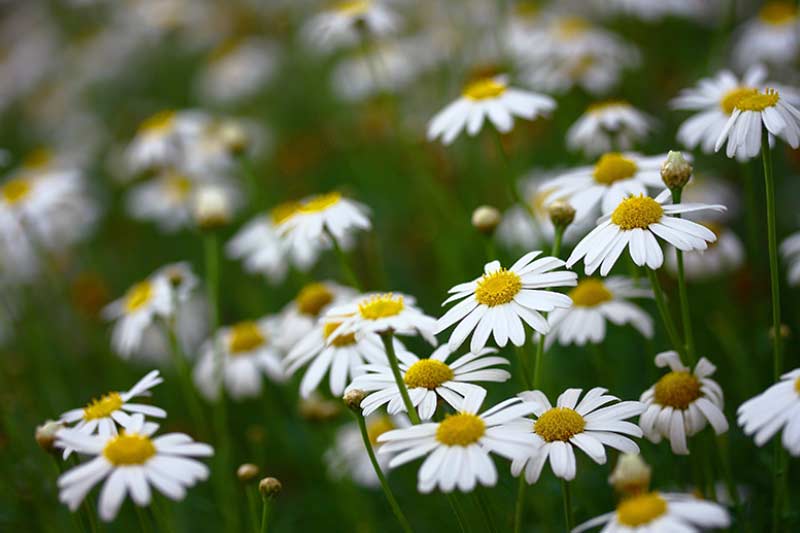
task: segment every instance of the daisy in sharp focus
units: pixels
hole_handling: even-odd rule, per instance
[[[117,435],[119,426],[123,428],[131,425],[132,421],[131,415],[138,413],[159,418],[166,418],[166,411],[155,406],[129,402],[133,398],[150,395],[149,390],[163,382],[158,370],[153,370],[136,383],[132,388],[125,392],[109,392],[90,402],[84,407],[67,411],[60,416],[59,420],[66,424],[75,424],[68,429],[84,435],[99,435],[104,436]],[[74,449],[65,446],[63,454],[64,459],[68,458]]]
[[[737,410],[737,421],[747,435],[753,436],[757,446],[762,446],[783,428],[782,443],[784,447],[794,457],[800,456],[800,369],[795,369],[782,375],[780,381],[774,384],[758,395],[744,402]]]
[[[446,360],[453,354],[447,345],[441,345],[428,359],[421,359],[408,352],[398,353],[399,366],[412,403],[422,420],[428,420],[434,415],[440,397],[455,409],[459,409],[468,393],[483,388],[473,382],[506,382],[512,375],[506,370],[495,367],[499,365],[508,365],[509,361],[502,357],[495,356],[496,349],[483,349],[476,353],[469,353],[460,357],[449,363]],[[362,390],[369,393],[361,403],[364,416],[371,414],[382,406],[387,404],[387,412],[391,415],[405,411],[405,406],[388,361],[384,357],[382,361],[366,365],[362,369],[365,373],[355,378],[348,388]]]
[[[59,430],[56,446],[72,448],[82,455],[92,456],[91,459],[65,472],[58,478],[59,499],[74,512],[92,488],[105,479],[98,499],[98,510],[100,518],[107,522],[115,518],[127,493],[136,505],[142,507],[151,504],[152,487],[167,497],[176,501],[184,498],[187,488],[208,477],[209,470],[205,465],[192,458],[213,456],[213,448],[206,444],[195,442],[187,435],[180,433],[170,433],[152,437],[158,428],[157,424],[145,421],[141,414],[133,415],[131,422],[124,432],[117,435],[89,435],[70,429]]]
[[[684,254],[684,267],[686,279],[691,281],[715,278],[735,271],[743,265],[745,260],[745,250],[741,239],[728,227],[714,222],[704,221],[697,222],[711,230],[717,237],[716,241],[709,243],[707,249],[703,251],[695,251]],[[677,274],[677,262],[676,255],[672,249],[665,253],[665,266],[671,274]]]
[[[796,286],[800,285],[800,231],[786,238],[780,245],[780,253],[787,266],[787,276],[790,286]]]
[[[653,320],[644,310],[626,300],[630,298],[653,298],[651,289],[641,287],[633,279],[617,276],[613,276],[603,280],[596,278],[585,278],[579,281],[577,286],[567,294],[574,304],[566,309],[557,309],[548,316],[550,331],[545,340],[545,347],[549,348],[557,340],[562,347],[574,344],[582,347],[587,343],[600,344],[606,337],[606,321],[619,325],[630,324],[641,334],[647,338],[653,338]]]
[[[422,457],[426,457],[418,472],[418,491],[428,493],[437,487],[444,492],[450,492],[457,487],[462,492],[472,491],[478,483],[484,486],[494,486],[497,482],[497,471],[489,454],[496,454],[513,461],[530,453],[534,441],[528,427],[520,427],[519,419],[533,412],[537,405],[517,398],[509,399],[479,414],[486,392],[482,389],[470,391],[456,414],[447,415],[443,421],[436,423],[425,423],[402,429],[391,430],[378,437],[378,442],[382,444],[378,454],[393,454],[389,466],[393,468]]]
[[[366,37],[372,38],[385,36],[397,32],[402,25],[399,16],[388,7],[385,1],[379,0],[339,0],[328,9],[316,15],[303,25],[301,29],[301,34],[305,42],[311,47],[320,52],[331,52],[338,48],[357,45]]]
[[[306,198],[300,201],[295,211],[278,226],[278,231],[281,236],[288,241],[291,248],[295,248],[306,243],[326,243],[331,236],[341,245],[345,246],[350,242],[350,238],[356,230],[368,231],[371,227],[368,208],[364,205],[344,197],[339,192],[331,192]]]
[[[597,227],[584,237],[573,250],[566,263],[568,269],[581,260],[585,261],[585,275],[590,275],[599,268],[602,276],[606,276],[627,246],[635,264],[655,270],[663,265],[663,253],[656,237],[660,238],[684,252],[707,249],[708,243],[716,241],[716,235],[703,225],[674,216],[679,214],[703,210],[721,211],[726,207],[719,205],[691,204],[665,204],[671,194],[666,189],[655,199],[645,196],[634,196],[622,200],[612,213],[599,219]]]
[[[728,431],[728,423],[723,412],[723,393],[721,388],[711,377],[717,368],[705,358],[700,359],[693,371],[682,363],[677,352],[667,351],[656,355],[655,362],[659,369],[668,366],[672,370],[665,375],[652,387],[643,393],[640,399],[647,407],[638,421],[646,437],[654,443],[660,442],[662,438],[669,439],[674,454],[688,455],[687,438],[704,429],[709,422],[717,435]]]
[[[481,129],[486,117],[500,133],[506,133],[512,130],[515,115],[531,121],[541,115],[547,115],[556,108],[555,100],[548,96],[509,87],[507,77],[497,76],[477,79],[466,85],[460,98],[450,104],[432,118],[428,125],[427,136],[429,140],[440,138],[444,144],[451,144],[464,128],[470,136],[475,136]]]
[[[523,256],[508,269],[502,268],[498,260],[487,263],[484,268],[484,275],[472,281],[457,285],[448,291],[451,295],[442,305],[455,301],[460,301],[437,320],[436,334],[457,323],[447,343],[451,351],[456,350],[471,333],[470,352],[477,353],[483,349],[491,334],[499,347],[505,347],[509,339],[515,346],[522,346],[526,339],[523,323],[527,324],[538,333],[546,335],[551,328],[541,313],[571,306],[572,302],[568,296],[546,290],[553,287],[576,286],[576,273],[557,269],[563,266],[565,262],[553,257],[535,258],[542,253],[535,250]]]
[[[800,34],[798,34],[800,19],[796,3],[790,0],[766,1],[759,11],[757,17],[746,22],[741,28],[733,50],[733,54],[735,62],[745,68],[758,63],[763,62],[780,67],[789,67],[795,62],[800,51]]]
[[[576,151],[581,150],[586,156],[597,156],[615,150],[631,150],[635,144],[645,139],[654,126],[654,119],[643,113],[624,100],[610,100],[592,104],[567,131],[567,146],[572,150]]]
[[[285,352],[291,351],[318,326],[320,317],[324,316],[328,309],[334,306],[354,299],[358,293],[350,287],[343,286],[331,281],[309,283],[300,290],[294,300],[285,305],[279,315],[281,321],[280,334],[274,342]],[[340,393],[335,395],[340,397]]]
[[[531,433],[534,437],[534,444],[527,455],[513,461],[511,471],[514,476],[519,476],[524,468],[526,481],[531,485],[539,479],[543,466],[548,460],[555,476],[569,481],[575,478],[576,468],[575,447],[583,451],[597,464],[604,464],[606,460],[605,445],[626,453],[638,453],[639,449],[636,443],[625,435],[641,437],[643,432],[637,425],[623,420],[640,414],[644,409],[644,405],[636,401],[621,401],[616,397],[607,394],[607,389],[597,387],[588,391],[579,403],[582,389],[567,389],[558,397],[556,407],[552,406],[546,396],[540,391],[527,391],[517,395],[526,402],[537,406],[533,413],[537,420],[523,419],[513,422],[514,426]]]

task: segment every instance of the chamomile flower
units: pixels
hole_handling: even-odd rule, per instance
[[[498,346],[504,347],[510,339],[515,346],[523,346],[526,337],[523,322],[540,334],[547,334],[551,328],[541,313],[571,306],[572,300],[565,295],[546,290],[554,287],[575,286],[577,277],[575,273],[557,269],[563,266],[565,262],[553,257],[536,258],[542,252],[534,251],[524,255],[508,269],[502,268],[498,260],[485,264],[484,275],[474,280],[454,286],[448,292],[452,294],[442,305],[455,301],[459,301],[436,322],[436,334],[457,323],[448,341],[449,348],[455,351],[471,333],[470,352],[477,353],[483,349],[492,333]]]
[[[427,136],[429,140],[440,138],[444,144],[451,144],[461,131],[465,129],[470,136],[475,136],[481,129],[486,117],[501,134],[512,130],[515,115],[531,121],[541,115],[546,116],[557,107],[554,100],[548,96],[510,87],[506,76],[496,76],[476,79],[467,84],[463,91],[462,96],[450,104],[432,118],[428,125]]]
[[[187,435],[180,433],[171,433],[153,437],[158,428],[157,424],[145,421],[142,415],[133,415],[130,425],[121,434],[88,435],[75,430],[65,429],[57,433],[57,446],[73,448],[79,453],[93,458],[63,473],[58,479],[59,499],[74,512],[92,488],[105,478],[98,502],[98,511],[101,519],[108,522],[115,518],[125,497],[129,493],[134,503],[140,507],[149,505],[151,500],[151,486],[172,500],[180,500],[184,498],[187,488],[208,477],[208,468],[193,457],[207,457],[213,455],[213,450],[209,445],[195,442]]]
[[[595,2],[601,10],[612,10],[617,12],[635,16],[646,21],[656,21],[668,16],[677,16],[695,18],[716,14],[719,8],[719,3],[713,0],[612,0],[608,1],[604,0]]]
[[[206,67],[197,80],[197,90],[203,98],[216,102],[229,103],[251,96],[267,84],[277,70],[279,53],[275,44],[255,37],[229,40],[224,42],[212,52]]]
[[[364,32],[371,37],[380,37],[392,34],[398,31],[402,25],[401,20],[382,0],[340,0],[328,9],[312,17],[301,29],[302,38],[311,47],[321,52],[331,52],[338,48],[358,45],[364,37]]]
[[[179,165],[183,159],[183,147],[207,127],[210,119],[206,114],[195,111],[185,111],[163,110],[143,121],[126,151],[126,157],[130,170],[135,173],[157,168],[162,168]]]
[[[790,66],[795,61],[800,50],[800,37],[797,32],[800,21],[796,4],[788,0],[766,1],[755,18],[748,21],[742,26],[733,50],[734,61],[742,67],[747,67],[757,63],[765,62],[780,67]]]
[[[783,428],[782,445],[794,456],[800,456],[800,369],[795,369],[783,375],[778,383],[774,384],[758,395],[743,403],[737,410],[737,421],[747,435],[753,436],[757,446],[762,446],[779,431]]]
[[[393,468],[422,457],[426,457],[418,473],[418,490],[426,494],[437,487],[444,492],[450,492],[457,487],[462,492],[472,491],[476,485],[493,486],[497,483],[497,471],[489,454],[496,454],[512,460],[527,456],[533,443],[533,438],[528,428],[519,423],[520,419],[534,411],[536,404],[524,402],[518,398],[509,399],[479,414],[486,393],[482,388],[469,392],[456,414],[446,416],[443,421],[436,423],[425,423],[402,429],[391,430],[378,437],[378,442],[382,444],[378,454],[393,454],[389,466]]]
[[[483,349],[476,353],[468,353],[448,363],[447,359],[454,353],[444,344],[434,351],[428,359],[421,359],[408,352],[398,353],[399,366],[412,403],[422,420],[429,420],[436,410],[440,397],[455,409],[459,409],[466,395],[475,390],[483,388],[473,382],[506,382],[512,375],[507,371],[496,366],[509,364],[508,360],[494,355],[497,351],[493,349]],[[395,414],[406,410],[402,397],[394,379],[392,369],[385,357],[380,361],[361,367],[366,373],[355,378],[348,389],[357,389],[371,393],[360,403],[365,417],[385,405],[389,414]]]
[[[723,412],[723,393],[721,387],[709,377],[717,370],[715,366],[703,356],[693,370],[683,365],[677,353],[671,350],[657,355],[655,359],[656,366],[660,368],[668,366],[671,371],[660,378],[658,382],[642,394],[640,400],[647,406],[639,421],[645,436],[654,443],[659,443],[663,437],[669,440],[674,454],[689,455],[686,439],[704,429],[709,422],[717,435],[728,431],[728,423]]]
[[[170,233],[193,225],[192,208],[197,188],[196,182],[184,174],[173,170],[162,173],[156,177],[132,188],[128,194],[126,201],[127,210],[133,218],[140,220],[149,220],[155,222],[163,232]]]
[[[634,280],[618,276],[613,276],[602,280],[595,278],[585,278],[579,281],[577,286],[568,293],[573,303],[571,308],[554,310],[548,317],[550,332],[545,339],[545,345],[548,349],[556,340],[563,346],[574,344],[582,346],[589,342],[595,344],[601,343],[606,337],[606,321],[616,325],[630,324],[641,334],[647,338],[651,338],[653,334],[653,320],[644,310],[626,300],[630,298],[653,298],[652,290],[638,286]]]
[[[305,243],[326,243],[330,235],[339,243],[348,242],[355,230],[367,231],[371,228],[367,207],[350,199],[343,197],[339,192],[331,192],[303,199],[297,207],[296,211],[283,221],[278,228],[279,234],[288,241],[290,247],[295,248]]]
[[[357,292],[350,287],[346,287],[330,281],[313,282],[306,285],[300,290],[295,298],[284,307],[280,314],[281,326],[281,333],[275,341],[285,352],[289,352],[311,332],[317,326],[319,318],[331,307],[351,300],[357,296]],[[339,396],[340,392],[334,395]]]
[[[727,509],[718,503],[700,499],[688,494],[661,493],[655,491],[634,494],[620,501],[615,511],[596,517],[573,529],[571,533],[580,533],[603,525],[602,533],[674,533],[678,531],[685,533],[698,533],[706,529],[725,528],[730,525],[730,518]]]
[[[162,276],[151,276],[146,279],[137,283],[130,288],[123,297],[111,303],[103,309],[102,313],[105,320],[114,321],[112,333],[112,345],[117,353],[125,359],[129,358],[139,351],[146,329],[154,323],[156,319],[169,316],[173,308],[171,288],[167,279]]]
[[[219,329],[201,348],[200,357],[194,370],[194,381],[203,395],[210,400],[217,400],[221,385],[234,400],[260,396],[262,388],[262,375],[266,374],[272,381],[282,382],[287,379],[279,350],[274,344],[274,339],[279,333],[279,319],[272,317],[268,317],[255,321],[244,321]]]
[[[541,183],[540,190],[547,191],[547,203],[566,199],[576,210],[575,220],[579,220],[596,213],[599,206],[601,215],[609,215],[626,196],[646,194],[648,187],[662,190],[664,186],[660,173],[660,168],[667,155],[643,156],[633,153],[608,152],[602,155],[594,165],[581,167],[568,171],[553,179]]]
[[[771,134],[782,139],[794,149],[800,147],[800,111],[779,94],[777,90],[768,88],[761,92],[755,89],[739,97],[734,104],[734,110],[715,144],[715,151],[719,151],[727,142],[726,156],[747,159],[755,157],[761,150],[762,125]]]
[[[793,234],[785,239],[780,246],[780,252],[784,261],[787,265],[787,277],[790,285],[795,286],[800,285],[800,232]]]
[[[109,392],[91,401],[85,407],[67,411],[60,416],[60,421],[66,424],[75,424],[67,428],[84,435],[99,435],[103,436],[116,435],[118,431],[118,426],[125,428],[131,425],[132,421],[131,415],[139,412],[143,415],[161,418],[166,417],[166,411],[152,405],[130,402],[134,398],[150,395],[150,389],[163,382],[158,370],[152,370],[127,391],[123,392]],[[75,450],[65,446],[62,458],[66,459]]]
[[[606,389],[597,387],[588,391],[580,402],[581,389],[568,389],[559,396],[555,408],[541,391],[528,391],[518,394],[525,402],[536,406],[533,413],[537,420],[524,419],[515,421],[513,425],[534,435],[534,445],[526,455],[513,461],[511,471],[514,476],[519,476],[525,469],[525,479],[530,485],[539,479],[543,466],[548,460],[555,476],[568,480],[574,479],[576,474],[576,461],[574,447],[580,449],[598,464],[604,464],[606,460],[605,445],[626,453],[638,453],[639,449],[636,443],[625,435],[641,438],[642,432],[638,426],[624,420],[642,413],[644,405],[636,401],[622,401],[608,394]],[[601,407],[612,402],[618,402],[611,406]]]
[[[653,127],[654,120],[634,107],[629,103],[623,100],[610,100],[592,104],[586,111],[570,128],[567,132],[567,144],[570,149],[576,151],[580,150],[588,156],[596,156],[615,150],[630,150],[639,142],[646,138]]]
[[[601,218],[596,228],[584,237],[573,250],[566,263],[568,268],[581,260],[585,261],[585,275],[590,275],[599,268],[602,276],[606,276],[627,246],[635,265],[658,269],[663,265],[663,253],[656,237],[660,238],[682,251],[705,250],[709,243],[716,241],[716,235],[705,226],[674,216],[679,214],[702,210],[725,210],[724,206],[699,204],[665,204],[670,192],[666,190],[655,199],[645,196],[634,196],[622,200],[612,213]]]
[[[713,278],[735,271],[741,267],[745,260],[745,253],[744,246],[741,240],[729,227],[713,222],[702,221],[699,223],[710,229],[717,237],[716,241],[709,243],[707,249],[703,251],[695,251],[684,254],[684,267],[685,275],[688,280],[701,280]],[[676,254],[672,250],[666,253],[666,268],[673,274],[677,274],[677,263]]]

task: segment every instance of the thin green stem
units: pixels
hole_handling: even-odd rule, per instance
[[[250,520],[254,533],[259,533],[260,525],[258,517],[258,489],[255,483],[245,486],[245,490],[248,506],[248,511]]]
[[[497,526],[492,513],[484,488],[479,487],[476,491],[476,495],[481,513],[486,524],[487,530],[491,533],[497,533]]]
[[[684,262],[683,251],[676,249],[676,256],[680,304],[681,310],[681,317],[685,342],[685,348],[688,358],[688,362],[693,365],[696,361],[696,355],[694,343],[693,329],[691,319],[687,284],[685,278]],[[672,193],[673,204],[679,204],[681,201],[681,196],[682,190],[679,188],[673,188]],[[680,214],[676,215],[680,219]]]
[[[178,308],[176,298],[173,289],[173,314],[165,323],[165,327],[169,342],[170,352],[179,380],[182,393],[192,421],[197,431],[202,431],[205,426],[203,412],[194,388],[191,381],[191,373],[177,335],[177,316]]]
[[[351,265],[347,255],[341,247],[339,242],[330,230],[329,231],[326,226],[325,231],[332,243],[336,255],[339,261],[342,272],[348,283],[363,293],[363,287],[355,273],[355,272]]]
[[[467,522],[464,516],[456,497],[453,493],[445,493],[449,504],[456,518],[461,533],[466,533],[468,530],[467,526]]]
[[[682,358],[685,354],[685,350],[684,345],[678,334],[668,308],[662,288],[658,279],[656,271],[647,267],[646,269],[655,298],[658,309],[671,343],[676,351],[678,351]]]
[[[545,349],[545,335],[540,333],[533,361],[531,366],[533,374],[530,381],[533,385],[533,390],[538,390],[541,382],[541,367]],[[551,255],[557,258],[560,253],[563,236],[566,226],[560,225],[555,227],[554,239],[551,250]],[[547,318],[547,313],[542,313],[545,319]]]
[[[571,531],[573,527],[572,507],[571,500],[571,490],[569,482],[566,480],[562,479],[562,492],[564,513],[566,529],[567,532]]]
[[[395,381],[398,387],[409,417],[413,424],[419,424],[420,420],[419,416],[410,399],[405,383],[401,374],[393,343],[393,332],[389,330],[380,334]]]
[[[554,229],[554,238],[551,250],[551,256],[558,258],[560,254],[562,243],[563,237],[566,227],[561,225],[557,225]]]
[[[137,505],[134,505],[142,533],[153,533],[153,526],[150,518],[143,508]]]
[[[521,532],[525,503],[525,496],[527,485],[524,471],[520,473],[518,485],[514,519],[514,533],[519,533]]]
[[[379,480],[381,487],[388,502],[395,516],[403,531],[410,533],[412,530],[408,521],[402,511],[390,488],[386,479],[376,458],[369,436],[364,418],[359,409],[355,409],[354,414],[358,423],[362,438],[372,466]]]
[[[262,495],[262,511],[260,533],[267,533],[269,528],[269,522],[271,507],[271,498],[266,495]]]

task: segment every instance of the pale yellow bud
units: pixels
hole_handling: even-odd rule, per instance
[[[484,205],[475,209],[472,215],[471,220],[472,225],[480,232],[488,235],[492,234],[501,221],[502,217],[499,211],[495,207]]]
[[[661,167],[661,176],[664,183],[670,190],[675,189],[682,189],[690,179],[693,171],[692,165],[684,158],[682,153],[678,151],[670,151],[666,159]]]
[[[627,494],[634,494],[647,491],[648,489],[651,477],[651,469],[644,461],[639,454],[621,454],[609,479],[609,483],[618,491]]]

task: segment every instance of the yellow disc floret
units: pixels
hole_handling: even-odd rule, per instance
[[[315,196],[301,203],[297,212],[306,214],[315,213],[319,213],[336,204],[342,199],[341,194],[337,192],[332,192]]]
[[[7,203],[13,205],[19,203],[29,196],[32,189],[32,185],[29,179],[21,178],[14,178],[5,182],[0,188],[0,194]]]
[[[564,40],[570,40],[580,36],[588,30],[591,26],[589,22],[584,18],[575,16],[569,16],[565,17],[561,17],[555,24],[557,35]]]
[[[522,288],[522,281],[519,275],[512,271],[501,269],[485,275],[478,281],[475,293],[476,300],[481,304],[491,307],[509,303],[519,293]]]
[[[392,293],[384,293],[371,296],[358,304],[358,309],[362,318],[369,320],[376,320],[398,315],[403,311],[404,307],[403,295],[396,296]]]
[[[404,379],[405,384],[410,388],[422,387],[431,390],[435,389],[440,386],[445,382],[453,379],[454,374],[451,368],[443,362],[433,359],[423,359],[416,362],[405,372]]]
[[[142,122],[139,129],[140,133],[153,133],[166,131],[172,127],[174,120],[176,116],[176,112],[172,110],[165,110],[157,113]]]
[[[583,432],[585,425],[585,421],[583,417],[573,409],[564,407],[557,407],[549,410],[544,413],[538,418],[534,424],[534,432],[547,442],[560,441],[566,442],[575,435]]]
[[[795,381],[794,386],[795,392],[799,394],[797,395],[800,395],[800,377],[798,377]]]
[[[619,227],[623,230],[631,230],[637,228],[645,229],[651,224],[659,222],[663,214],[663,209],[661,205],[652,198],[641,195],[637,197],[630,197],[623,200],[612,213],[611,218],[611,222]]]
[[[127,291],[125,298],[125,308],[128,313],[132,313],[145,306],[152,298],[154,291],[152,283],[148,280],[145,280],[136,284]]]
[[[291,201],[282,203],[273,208],[269,213],[269,217],[274,226],[284,222],[297,213],[300,206],[299,202]]]
[[[452,415],[448,415],[439,425],[436,432],[436,439],[441,443],[448,446],[461,446],[466,447],[478,441],[485,434],[485,424],[481,418],[476,415],[467,413],[459,413]]]
[[[96,419],[107,418],[115,411],[121,408],[123,401],[119,393],[115,392],[111,392],[102,396],[98,399],[94,399],[84,407],[84,412],[83,417],[85,421]]]
[[[701,384],[697,377],[690,373],[685,371],[674,371],[663,376],[656,384],[654,388],[654,398],[655,402],[663,406],[668,406],[676,409],[685,410],[696,400],[701,397]]]
[[[334,346],[340,347],[354,344],[356,342],[355,337],[355,333],[351,333],[337,334],[334,338],[329,340],[330,337],[340,326],[342,322],[329,322],[324,324],[323,329],[323,337],[327,340]]]
[[[334,295],[325,283],[312,283],[303,287],[296,298],[296,305],[299,312],[305,315],[315,317],[319,315],[323,308],[333,301]]]
[[[776,106],[780,99],[779,93],[775,89],[767,88],[764,93],[753,91],[752,93],[742,96],[735,104],[736,109],[743,111],[751,111],[760,112],[770,107]]]
[[[657,493],[653,492],[632,496],[625,499],[617,506],[617,520],[622,524],[626,526],[633,527],[641,526],[649,523],[666,513],[667,509],[667,502]]]
[[[609,109],[609,108],[622,107],[630,107],[630,105],[626,100],[610,100],[598,102],[593,103],[588,107],[587,112],[593,114],[600,113]]]
[[[145,435],[121,433],[121,434],[110,439],[103,449],[103,454],[112,464],[116,466],[137,465],[144,464],[148,459],[156,454],[156,449],[151,440]]]
[[[743,97],[752,95],[758,93],[757,89],[750,87],[738,87],[727,92],[720,100],[720,106],[725,113],[729,115],[732,114],[735,109],[737,104]]]
[[[506,90],[508,86],[494,78],[483,78],[471,82],[463,89],[463,96],[470,100],[477,101],[488,99],[495,98],[503,94]]]
[[[611,152],[603,155],[598,161],[595,166],[593,174],[594,180],[599,184],[609,185],[621,180],[629,179],[635,175],[638,169],[637,163],[619,153]]]
[[[773,1],[765,4],[759,12],[759,19],[764,22],[771,25],[783,25],[792,23],[797,18],[797,8],[794,2],[782,1]]]
[[[184,175],[176,173],[172,173],[167,176],[165,183],[167,194],[171,197],[179,201],[187,199],[192,189],[192,181]]]
[[[367,0],[346,0],[336,4],[333,9],[335,11],[342,14],[352,16],[359,16],[365,14],[369,9],[371,3]]]
[[[603,282],[596,278],[587,278],[579,282],[577,286],[567,294],[572,300],[574,305],[580,307],[593,307],[613,299],[613,295],[608,289]]]
[[[265,344],[266,340],[265,336],[255,321],[243,321],[231,327],[229,335],[228,344],[229,352],[233,355],[249,352]]]

